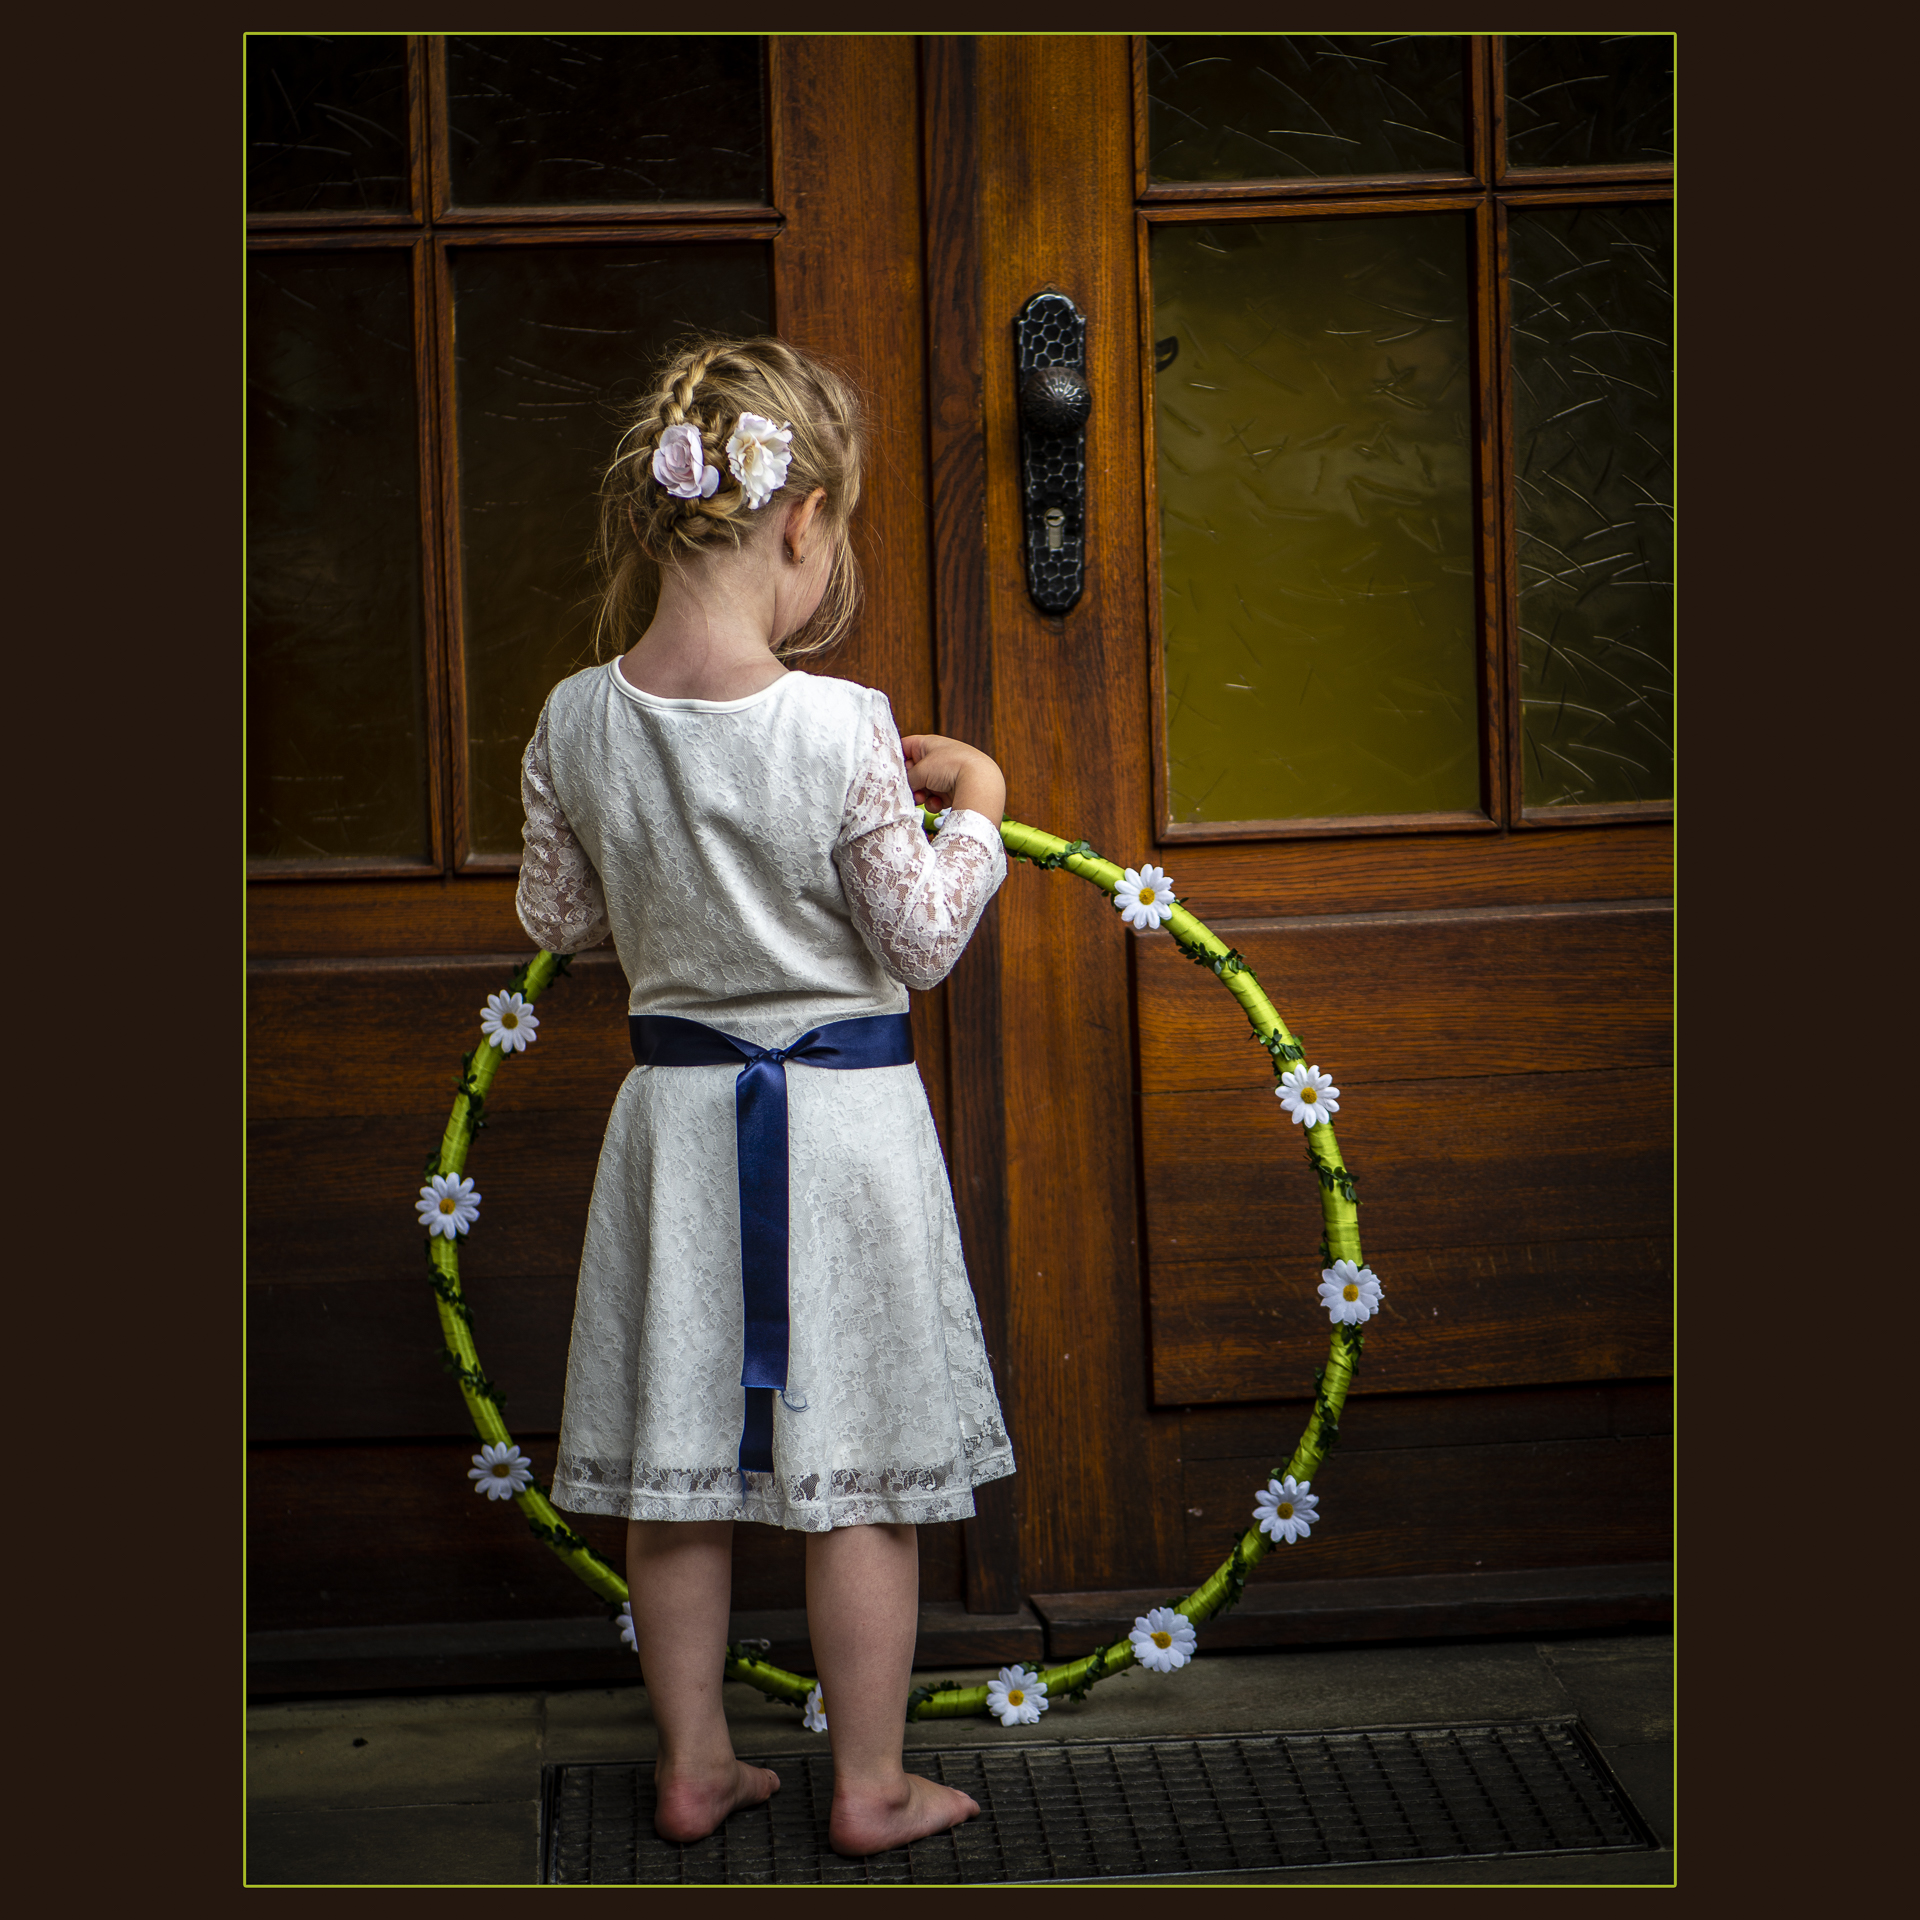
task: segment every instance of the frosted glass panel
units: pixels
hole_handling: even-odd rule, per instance
[[[355,211],[405,211],[409,208],[408,75],[405,38],[398,36],[249,35],[246,44],[248,112],[248,210],[255,214]]]
[[[449,153],[455,204],[516,206],[720,200],[764,203],[768,194],[762,43],[757,36],[588,35],[563,37],[530,34],[448,38]]]
[[[1673,519],[1671,211],[1666,205],[1514,210],[1510,223],[1515,484],[1525,804],[1532,807],[1662,799],[1672,796]]]
[[[1154,227],[1152,243],[1156,426],[1170,814],[1176,822],[1222,822],[1448,811],[1478,808],[1473,452],[1466,216],[1445,214],[1369,219],[1300,219]]]
[[[600,473],[618,434],[618,405],[637,391],[667,341],[693,329],[745,336],[769,330],[771,309],[769,248],[757,242],[644,247],[472,248],[452,252],[455,294],[471,841],[476,852],[520,852],[519,761],[549,687],[590,660],[594,581],[589,567]]]
[[[1150,36],[1146,46],[1151,180],[1189,182],[1466,170],[1464,40],[1461,36],[1179,36]]]
[[[383,249],[351,252],[257,252],[251,257],[248,311],[248,852],[257,859],[429,856],[416,405],[409,252]]]
[[[1521,35],[1505,40],[1507,164],[1517,168],[1611,164],[1671,164],[1674,156],[1673,38],[1665,35]]]

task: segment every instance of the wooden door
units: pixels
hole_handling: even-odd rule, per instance
[[[1534,390],[1514,382],[1514,253],[1535,210],[1657,206],[1670,176],[1634,126],[1543,131],[1533,172],[1503,82],[1534,45],[1442,40],[1434,51],[1458,157],[1355,177],[1155,179],[1153,46],[1120,38],[929,41],[925,57],[930,357],[942,718],[948,729],[989,742],[1008,773],[1010,813],[1129,864],[1160,863],[1195,910],[1244,953],[1309,1048],[1346,1089],[1339,1132],[1363,1191],[1363,1236],[1388,1291],[1322,1491],[1329,1524],[1266,1562],[1224,1641],[1597,1622],[1658,1612],[1667,1551],[1669,790],[1567,804],[1523,763],[1544,681],[1524,619],[1543,580],[1536,517],[1513,510],[1515,474],[1538,491]],[[1162,933],[1123,934],[1106,900],[1067,877],[1018,867],[950,988],[953,1172],[1022,1472],[984,1493],[969,1566],[970,1605],[1034,1596],[1056,1652],[1077,1651],[1216,1566],[1305,1421],[1328,1328],[1317,1300],[1318,1191],[1236,1008]],[[1162,547],[1174,507],[1156,497],[1157,435],[1170,433],[1156,309],[1157,240],[1212,230],[1226,259],[1252,237],[1445,220],[1457,276],[1464,567],[1458,652],[1468,705],[1454,786],[1416,803],[1273,806],[1292,817],[1216,822],[1174,817]],[[1012,319],[1045,288],[1066,292],[1087,318],[1089,544],[1084,597],[1062,618],[1038,612],[1023,581]],[[1174,44],[1231,71],[1261,49]],[[1213,84],[1190,73],[1163,84],[1177,113]]]
[[[252,1619],[270,1689],[612,1676],[591,1600],[514,1522],[467,1495],[463,1410],[444,1373],[409,1214],[413,1172],[437,1138],[473,1012],[522,956],[501,774],[557,668],[515,666],[500,604],[579,588],[474,563],[510,550],[475,513],[481,474],[515,470],[461,411],[484,386],[460,303],[526,318],[539,277],[629,258],[700,285],[764,285],[768,325],[851,364],[872,399],[876,447],[860,522],[869,611],[832,671],[885,688],[904,729],[933,727],[986,745],[1007,769],[1012,816],[1172,873],[1182,898],[1243,952],[1345,1097],[1340,1138],[1361,1182],[1367,1252],[1386,1285],[1312,1542],[1271,1557],[1215,1642],[1583,1623],[1646,1612],[1666,1550],[1665,925],[1671,830],[1660,803],[1534,807],[1521,761],[1525,573],[1514,522],[1508,254],[1523,210],[1658,194],[1658,169],[1606,161],[1529,181],[1503,157],[1505,48],[1476,40],[1461,53],[1463,161],[1444,177],[1155,184],[1146,42],[1060,38],[776,39],[752,50],[764,101],[761,175],[701,200],[662,180],[570,201],[579,180],[462,192],[474,100],[503,100],[537,130],[541,103],[487,83],[488,41],[401,40],[348,104],[390,140],[391,164],[255,220],[259,259],[340,266],[360,326],[404,372],[336,401],[361,484],[384,431],[382,578],[414,595],[385,670],[414,684],[415,770],[384,849],[265,860],[250,889]],[[922,1653],[950,1661],[1072,1651],[1212,1568],[1303,1423],[1326,1327],[1314,1308],[1316,1192],[1258,1053],[1217,984],[1071,877],[1017,866],[949,983],[914,1004],[918,1043],[1020,1472],[983,1490],[976,1521],[922,1531],[923,1598],[950,1611]],[[1154,311],[1156,233],[1429,213],[1455,218],[1469,238],[1473,791],[1460,805],[1195,825],[1170,784]],[[603,1118],[626,1065],[623,981],[603,951],[558,986],[473,1158],[489,1210],[466,1255],[483,1356],[538,1467],[550,1467],[578,1247]],[[1011,324],[1031,294],[1055,287],[1088,316],[1089,552],[1084,596],[1063,618],[1038,613],[1023,581]],[[804,1660],[799,1541],[747,1527],[736,1550],[736,1608]],[[677,52],[715,114],[743,114],[741,77],[688,41]],[[267,692],[325,693],[256,675],[256,756],[277,723]],[[532,402],[502,374],[496,414]],[[618,1525],[583,1526],[616,1559]],[[500,334],[494,372],[527,356]]]
[[[858,525],[867,613],[831,671],[886,689],[903,730],[933,727],[917,53],[911,39],[398,38],[255,44],[254,373],[258,410],[252,754],[258,847],[250,890],[250,1600],[262,1685],[273,1690],[626,1674],[594,1601],[508,1514],[469,1497],[465,1411],[445,1372],[409,1205],[418,1167],[437,1139],[477,1011],[527,952],[512,906],[518,837],[513,767],[547,685],[585,659],[588,497],[613,433],[603,403],[678,326],[777,331],[849,364],[871,404],[872,475]],[[507,1418],[543,1473],[551,1469],[580,1239],[604,1115],[626,1069],[625,987],[609,948],[582,955],[543,1006],[541,1042],[514,1065],[470,1165],[487,1203],[465,1259],[482,1361],[508,1397]],[[800,1540],[742,1528],[735,1603],[745,1612],[802,1606]],[[946,1119],[944,995],[915,996],[915,1042],[938,1122]],[[958,1609],[965,1588],[959,1527],[924,1530],[923,1592]],[[305,804],[314,779],[387,799],[378,821]],[[620,1560],[620,1526],[584,1522],[597,1548]],[[674,140],[659,136],[655,98],[681,103]],[[338,757],[346,734],[375,743],[358,761]]]

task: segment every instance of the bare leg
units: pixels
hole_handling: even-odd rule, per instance
[[[674,1843],[696,1840],[714,1831],[733,1810],[767,1800],[781,1785],[774,1772],[740,1762],[733,1753],[721,1695],[731,1585],[732,1522],[628,1522],[627,1564],[640,1662],[660,1741],[656,1772],[656,1829]]]
[[[835,1851],[856,1856],[879,1852],[958,1825],[981,1811],[968,1795],[903,1770],[903,1736],[917,1624],[917,1531],[912,1525],[865,1525],[807,1536],[807,1594],[810,1633],[825,1703],[836,1778],[828,1834]]]

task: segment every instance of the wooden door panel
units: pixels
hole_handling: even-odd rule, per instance
[[[249,1057],[248,1111],[254,1119],[426,1114],[438,1108],[442,1130],[455,1092],[463,1050],[483,1043],[479,1019],[489,995],[500,992],[531,949],[523,933],[517,947],[483,960],[425,957],[417,964],[294,965],[256,969],[249,982],[249,1012],[255,1043]],[[632,1064],[627,1028],[628,986],[610,949],[579,955],[538,1005],[538,1035],[525,1050],[501,1064],[492,1099],[500,1115],[583,1108],[605,1114]],[[424,1136],[404,1172],[437,1144],[437,1133]],[[492,1147],[491,1123],[475,1146],[476,1162]]]
[[[445,1111],[392,1116],[340,1116],[252,1122],[249,1129],[249,1263],[255,1281],[375,1278],[424,1284],[424,1239],[413,1211],[424,1160],[436,1147],[446,1124]],[[481,1218],[461,1245],[463,1274],[479,1289],[488,1273],[576,1273],[606,1113],[574,1111],[514,1114],[503,1110],[482,1134],[469,1166],[483,1200]]]
[[[1658,1068],[1614,1072],[1395,1082],[1345,1080],[1338,1128],[1344,1157],[1357,1178],[1362,1239],[1369,1258],[1418,1247],[1501,1245],[1662,1234],[1669,1214],[1670,1076]],[[1311,1265],[1320,1235],[1319,1189],[1293,1128],[1267,1088],[1233,1092],[1154,1095],[1141,1100],[1149,1236],[1155,1261],[1226,1261],[1240,1257]]]
[[[248,1438],[252,1442],[412,1439],[461,1435],[469,1422],[457,1384],[440,1363],[443,1340],[423,1261],[413,1273],[254,1281],[247,1290]],[[482,1364],[507,1396],[506,1417],[517,1439],[558,1433],[576,1286],[573,1271],[527,1274],[490,1271],[475,1276],[470,1291]]]
[[[1349,1081],[1340,1119],[1343,1152],[1359,1178],[1363,1245],[1388,1294],[1357,1383],[1360,1391],[1620,1376],[1666,1368],[1670,1078],[1657,1068],[1622,1073],[1545,1074],[1397,1083]],[[1158,1095],[1141,1100],[1156,1403],[1266,1397],[1294,1391],[1325,1345],[1327,1320],[1314,1295],[1320,1227],[1319,1191],[1265,1088],[1229,1093]],[[1447,1126],[1471,1101],[1472,1131]]]
[[[1434,1389],[1616,1379],[1668,1372],[1671,1364],[1671,1278],[1666,1240],[1644,1239],[1410,1250],[1385,1260],[1369,1249],[1388,1291],[1380,1313],[1367,1327],[1368,1345],[1352,1392],[1356,1396]],[[1317,1261],[1243,1260],[1226,1263],[1154,1263],[1152,1310],[1153,1379],[1156,1403],[1188,1406],[1296,1393],[1325,1359],[1329,1321],[1310,1290]]]
[[[1671,1058],[1671,920],[1664,901],[1635,902],[1619,909],[1471,909],[1439,914],[1254,923],[1214,922],[1215,931],[1242,953],[1298,1038],[1339,1083],[1664,1066]],[[1270,1075],[1244,1020],[1210,974],[1192,965],[1163,932],[1133,935],[1139,1012],[1141,1092],[1146,1095],[1243,1087]]]
[[[1243,952],[1308,1049],[1341,1087],[1340,1146],[1360,1185],[1362,1241],[1387,1290],[1356,1385],[1360,1394],[1665,1373],[1669,1364],[1670,920],[1664,901],[1606,907],[1500,908],[1229,925],[1225,936]],[[1297,1391],[1325,1346],[1327,1321],[1313,1294],[1320,1226],[1319,1186],[1301,1162],[1299,1137],[1271,1098],[1271,1075],[1217,984],[1159,935],[1135,935],[1154,1400],[1162,1405],[1255,1399]]]
[[[1307,1540],[1277,1547],[1253,1570],[1252,1582],[1465,1572],[1478,1569],[1574,1566],[1667,1558],[1671,1551],[1671,1436],[1641,1436],[1367,1451],[1342,1447],[1315,1478],[1322,1518]],[[1226,1556],[1232,1535],[1251,1522],[1254,1493],[1266,1484],[1272,1459],[1254,1456],[1188,1462],[1183,1494],[1190,1529],[1184,1572],[1189,1581],[1201,1579]]]
[[[1129,47],[1122,39],[983,37],[974,74],[987,578],[984,599],[992,682],[992,750],[1006,771],[1011,816],[1139,861],[1150,842],[1140,420],[1137,370]],[[1015,867],[986,930],[998,969],[999,1033],[957,1035],[955,1070],[966,1074],[968,1046],[993,1046],[1004,1124],[1006,1334],[995,1369],[1021,1469],[1011,1485],[1023,1587],[1127,1586],[1155,1576],[1180,1550],[1175,1435],[1148,1425],[1135,1160],[1129,1123],[1132,1083],[1127,952],[1110,907],[1069,876]],[[1024,572],[1012,324],[1023,304],[1046,287],[1068,295],[1088,320],[1088,548],[1083,598],[1063,617],[1041,615],[1028,596]],[[963,630],[942,636],[953,648],[980,644]]]

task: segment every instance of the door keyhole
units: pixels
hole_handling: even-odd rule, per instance
[[[1063,547],[1065,515],[1060,507],[1051,507],[1046,510],[1043,516],[1046,548],[1050,551],[1057,551]]]

